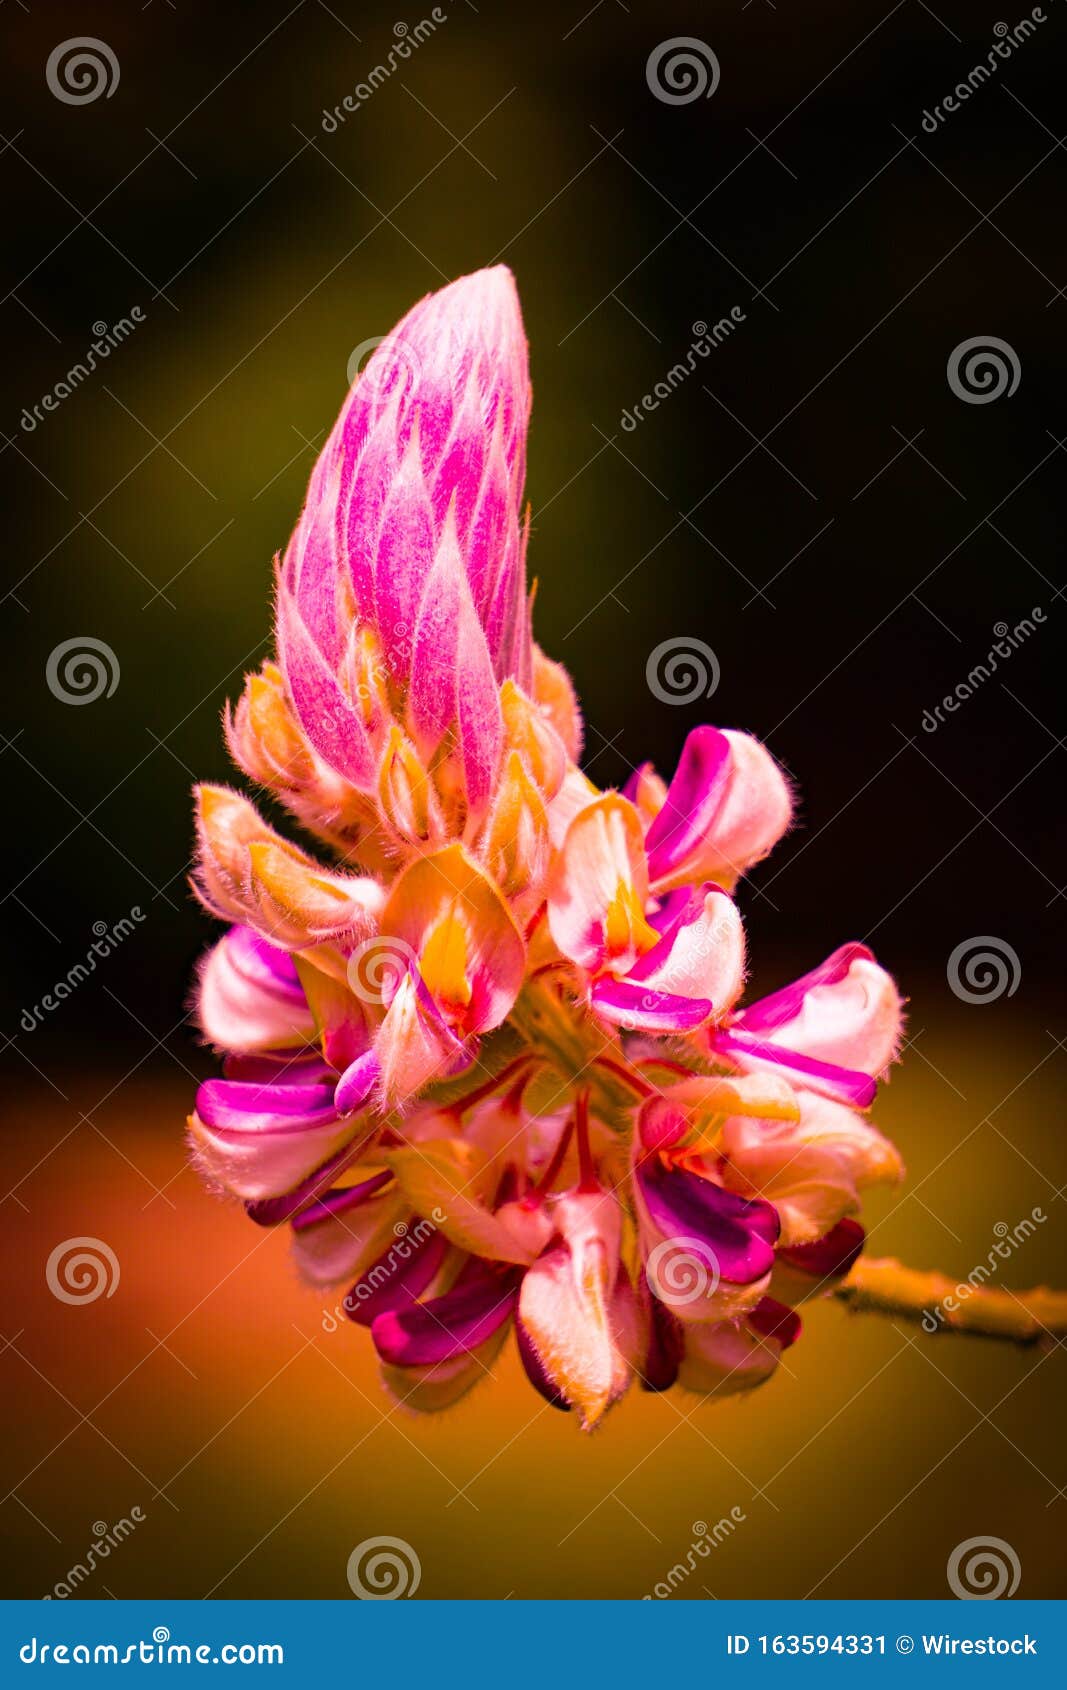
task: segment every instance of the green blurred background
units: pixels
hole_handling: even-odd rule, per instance
[[[574,672],[589,724],[587,767],[606,785],[648,756],[669,769],[688,729],[704,717],[759,732],[800,782],[801,825],[745,892],[757,981],[774,986],[845,938],[869,938],[911,997],[911,1047],[878,1115],[905,1151],[911,1185],[874,1203],[875,1248],[964,1274],[1035,1205],[1049,1218],[1002,1275],[1014,1285],[1067,1279],[1062,1222],[1063,735],[1059,521],[1067,264],[1061,211],[1067,158],[1056,143],[1067,36],[1059,11],[932,137],[920,120],[989,51],[1001,13],[986,4],[640,5],[446,6],[446,20],[335,134],[320,121],[427,12],[319,1],[216,7],[156,4],[4,8],[5,379],[6,679],[5,1247],[16,1292],[6,1320],[8,1594],[43,1594],[87,1548],[94,1524],[146,1508],[148,1519],[96,1577],[119,1595],[346,1595],[346,1555],[365,1536],[397,1534],[419,1551],[425,1596],[642,1595],[687,1551],[694,1521],[747,1516],[677,1595],[943,1595],[947,1554],[964,1537],[995,1533],[1020,1554],[1024,1595],[1061,1594],[1063,1355],[936,1340],[822,1307],[771,1388],[722,1409],[634,1399],[591,1441],[528,1394],[509,1356],[496,1386],[435,1423],[388,1419],[362,1338],[322,1331],[320,1300],[296,1287],[283,1246],[207,1196],[185,1168],[180,1123],[205,1062],[186,1019],[187,976],[210,928],[186,895],[192,779],[228,777],[218,713],[268,648],[271,560],[296,518],[315,451],[342,402],[349,354],[443,281],[497,259],[514,267],[527,319],[535,392],[528,480],[540,642]],[[69,1309],[47,1294],[43,1263],[59,1239],[103,1237],[123,1263],[115,1297]],[[657,701],[644,679],[650,650],[681,635],[713,647],[722,681],[704,706]],[[1022,368],[1018,391],[985,406],[962,403],[945,380],[952,348],[979,334],[1009,342]],[[49,93],[44,66],[58,42],[86,34],[108,42],[122,72],[110,97],[68,106]],[[722,70],[713,98],[671,106],[651,94],[645,62],[661,42],[684,35],[708,42]],[[62,640],[106,641],[121,671],[113,695],[73,708],[48,691],[45,666]],[[1018,958],[1013,995],[963,1004],[945,978],[951,952],[981,934]],[[619,420],[687,351],[695,330],[739,307],[745,320],[696,374],[633,431]],[[931,708],[1035,605],[1047,620],[936,734],[920,726]],[[71,1000],[27,1032],[26,1011],[135,905],[145,919]],[[19,419],[133,306],[144,323],[32,432]]]

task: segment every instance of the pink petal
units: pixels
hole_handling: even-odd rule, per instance
[[[744,975],[744,936],[740,915],[734,900],[710,882],[692,892],[683,907],[675,912],[659,943],[646,953],[629,972],[628,979],[660,991],[684,997],[710,999],[718,1016],[730,1008],[741,993]]]
[[[287,973],[281,958],[292,968],[288,955],[245,927],[233,927],[202,961],[197,993],[197,1018],[206,1038],[218,1048],[250,1052],[304,1044],[314,1038],[314,1022],[295,972]]]
[[[376,775],[375,759],[359,713],[347,698],[305,626],[284,581],[279,581],[277,603],[278,656],[300,722],[313,746],[328,764],[359,787],[370,791]]]
[[[789,986],[747,1007],[738,1019],[737,1028],[811,1058],[877,1076],[895,1059],[902,1029],[903,1012],[901,1000],[891,976],[877,964],[871,952],[860,943],[841,946],[824,963]]]
[[[662,807],[649,829],[646,842],[650,876],[653,881],[668,877],[682,864],[693,858],[713,826],[723,801],[729,776],[730,746],[725,734],[710,726],[702,726],[692,731],[685,742],[676,773],[667,790]]]
[[[598,1015],[625,1030],[644,1031],[655,1033],[679,1033],[692,1031],[710,1018],[714,1008],[711,1001],[678,996],[627,980],[616,980],[606,976],[595,983],[590,993],[590,1005]]]

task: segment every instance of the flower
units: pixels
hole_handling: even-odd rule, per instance
[[[511,273],[499,267],[457,281],[412,309],[358,375],[313,472],[305,508],[276,571],[276,649],[226,716],[226,738],[238,767],[290,812],[329,854],[310,854],[270,826],[248,798],[224,786],[198,788],[195,892],[228,928],[200,965],[195,1004],[204,1039],[223,1054],[223,1074],[201,1084],[188,1131],[203,1176],[263,1226],[289,1225],[298,1270],[313,1287],[346,1286],[337,1312],[368,1331],[389,1390],[415,1409],[445,1408],[489,1375],[510,1333],[530,1384],[589,1429],[633,1386],[722,1396],[763,1383],[801,1331],[796,1306],[849,1275],[862,1248],[861,1193],[873,1183],[901,1178],[900,1158],[866,1113],[899,1048],[903,1005],[893,981],[863,944],[846,944],[793,984],[745,1004],[746,948],[736,888],[791,825],[792,785],[769,751],[747,733],[704,725],[689,734],[669,783],[645,764],[621,791],[600,792],[579,768],[583,726],[571,679],[532,642],[522,499],[530,392],[522,319]]]

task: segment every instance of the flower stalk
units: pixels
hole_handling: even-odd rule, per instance
[[[927,1333],[943,1331],[1004,1340],[1023,1345],[1038,1343],[1056,1344],[1067,1336],[1067,1294],[1043,1286],[1018,1292],[994,1286],[964,1287],[940,1272],[909,1269],[894,1258],[860,1257],[845,1280],[831,1293],[854,1312],[894,1316],[921,1324]]]

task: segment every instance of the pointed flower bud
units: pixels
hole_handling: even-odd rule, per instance
[[[319,754],[355,786],[367,791],[374,777],[374,716],[344,665],[352,624],[372,630],[380,646],[386,678],[424,756],[451,730],[457,739],[473,808],[485,807],[500,755],[499,682],[510,675],[529,686],[532,666],[521,506],[530,397],[525,338],[513,278],[500,266],[462,279],[418,304],[378,347],[358,377],[312,476],[307,505],[286,553],[278,589],[279,656],[302,728]]]

